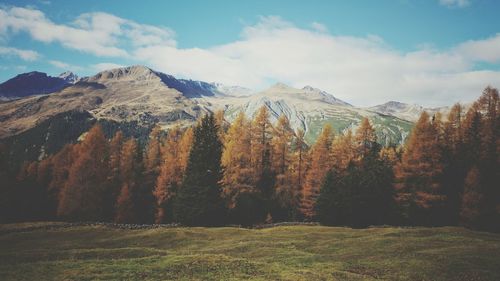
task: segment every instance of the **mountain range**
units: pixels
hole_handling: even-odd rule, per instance
[[[92,76],[80,78],[72,72],[66,72],[57,77],[51,77],[44,73],[36,72],[21,74],[5,82],[0,85],[0,95],[3,100],[0,104],[0,139],[7,143],[22,143],[33,148],[29,158],[52,152],[47,150],[47,143],[57,138],[75,141],[78,136],[90,122],[99,122],[111,125],[109,133],[120,127],[126,127],[130,134],[146,133],[153,126],[157,124],[165,128],[178,124],[182,126],[190,124],[203,114],[223,109],[226,117],[230,122],[241,110],[250,118],[263,105],[269,109],[272,123],[283,114],[288,117],[293,128],[305,130],[308,143],[314,141],[325,123],[330,123],[337,133],[356,128],[364,117],[369,118],[375,128],[380,143],[385,145],[402,143],[408,135],[415,120],[425,108],[415,105],[392,102],[369,108],[356,107],[326,92],[311,86],[296,88],[278,83],[263,91],[256,91],[243,87],[176,78],[170,75],[156,71],[144,66],[130,66],[100,72]],[[80,131],[74,128],[72,137],[60,135],[65,134],[65,130],[47,132],[53,129],[52,123],[67,126],[86,123]],[[54,146],[52,150],[57,150],[59,146]],[[33,138],[33,131],[38,133]]]

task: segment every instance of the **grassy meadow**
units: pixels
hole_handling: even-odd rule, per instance
[[[400,228],[386,227],[361,229],[315,226],[285,226],[262,229],[249,229],[228,227],[216,228],[165,228],[130,230],[103,226],[79,226],[65,227],[59,223],[0,224],[0,280],[309,280],[500,280],[500,235],[473,231],[455,227],[425,228]]]

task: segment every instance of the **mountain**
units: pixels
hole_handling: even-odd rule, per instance
[[[20,74],[13,78],[1,84],[0,85],[0,96],[6,99],[20,98],[32,95],[36,95],[45,94],[61,90],[63,88],[69,84],[65,79],[59,77],[55,77],[49,76],[45,73],[34,71],[32,72]]]
[[[219,83],[214,83],[211,83],[213,87],[213,90],[217,95],[233,97],[240,97],[249,96],[255,93],[256,92],[251,89],[245,88],[246,87],[236,86],[229,86]]]
[[[379,105],[367,108],[368,110],[376,112],[381,114],[393,116],[397,117],[401,119],[406,120],[413,122],[416,122],[423,111],[427,111],[430,115],[439,112],[444,113],[444,116],[449,111],[450,107],[425,108],[422,106],[415,104],[411,104],[403,103],[395,101],[389,101],[389,102]]]
[[[66,71],[62,73],[57,77],[62,79],[69,84],[74,84],[80,80],[80,79],[77,75],[70,71]]]
[[[98,122],[106,126],[108,135],[112,135],[118,128],[140,138],[146,138],[149,131],[156,123],[165,128],[175,125],[185,126],[194,122],[199,116],[222,108],[228,120],[232,120],[238,112],[243,111],[251,118],[262,105],[269,108],[273,122],[283,114],[288,117],[294,129],[303,129],[306,133],[306,139],[310,144],[314,141],[325,123],[330,123],[337,133],[356,128],[364,116],[372,120],[381,144],[392,144],[403,143],[414,123],[396,117],[353,106],[324,91],[308,86],[298,89],[279,83],[263,91],[257,92],[241,87],[184,79],[178,79],[173,76],[156,71],[144,66],[131,66],[102,71],[92,76],[79,78],[69,71],[54,79],[64,82],[62,87],[48,95],[33,95],[0,103],[0,139],[10,144],[10,149],[25,158],[19,160],[31,160],[36,154],[38,158],[55,151],[67,140],[77,141],[76,137],[93,123]],[[41,94],[50,92],[35,86],[39,76],[51,77],[37,74],[29,76],[33,81],[21,75],[24,84],[32,86],[32,94]],[[74,123],[76,128],[69,129]]]
[[[337,134],[348,129],[355,129],[364,117],[370,118],[382,144],[398,144],[403,142],[412,126],[411,122],[394,117],[381,114],[353,106],[324,91],[308,86],[301,89],[291,87],[282,83],[278,83],[265,90],[246,97],[223,98],[219,97],[207,97],[203,98],[213,107],[224,109],[228,120],[234,119],[237,115],[242,110],[250,119],[261,106],[267,106],[271,115],[271,121],[275,122],[281,114],[287,116],[293,129],[303,129],[306,133],[306,139],[310,144],[316,139],[325,123],[331,124]]]
[[[123,122],[136,121],[141,125],[148,125],[152,123],[168,124],[175,121],[194,120],[201,114],[208,111],[174,88],[168,87],[164,82],[165,76],[143,66],[133,66],[100,72],[93,76],[82,78],[77,82],[49,95],[41,96],[33,96],[5,103],[0,104],[0,121],[2,125],[0,129],[0,138],[20,133],[57,114],[73,110],[80,111],[87,111],[98,119],[107,119]],[[171,76],[168,81],[175,86],[183,84]],[[190,90],[197,85],[188,84]]]

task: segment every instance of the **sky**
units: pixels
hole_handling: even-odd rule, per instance
[[[430,106],[439,106],[475,100],[486,86],[500,87],[500,1],[494,0],[368,0],[336,1],[332,0],[288,1],[257,0],[249,1],[198,0],[168,1],[88,1],[82,2],[47,0],[31,1],[0,1],[0,81],[5,81],[20,73],[37,70],[53,75],[69,70],[81,76],[92,75],[102,70],[129,65],[141,65],[182,78],[242,86],[257,90],[262,90],[278,82],[301,88],[307,85],[322,89],[347,102],[361,106],[370,106],[393,100]]]

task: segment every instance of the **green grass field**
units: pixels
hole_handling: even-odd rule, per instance
[[[500,280],[500,235],[473,231],[455,227],[431,228],[377,228],[359,229],[313,226],[287,226],[264,229],[216,228],[167,228],[136,230],[126,230],[102,226],[57,227],[59,223],[51,223],[52,228],[42,223],[0,225],[0,280],[248,280],[479,280]]]

